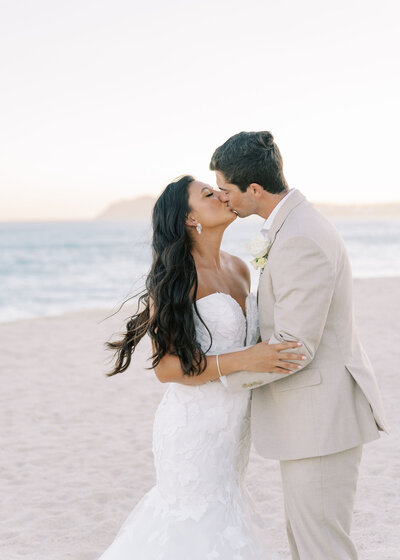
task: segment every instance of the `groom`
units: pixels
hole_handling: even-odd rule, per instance
[[[266,219],[261,232],[267,241],[266,262],[260,273],[258,298],[261,338],[272,343],[295,340],[302,342],[301,352],[307,356],[300,370],[288,375],[269,373],[238,372],[225,377],[228,388],[233,391],[257,387],[252,394],[251,425],[255,448],[264,457],[280,460],[284,497],[287,533],[293,560],[348,560],[357,558],[357,552],[350,536],[353,508],[363,444],[379,438],[379,431],[387,432],[381,400],[373,369],[360,343],[354,321],[352,294],[352,274],[344,243],[334,226],[317,211],[297,189],[289,189],[284,176],[281,154],[270,132],[242,132],[233,136],[214,151],[209,168],[215,171],[221,198],[241,217],[256,214]]]

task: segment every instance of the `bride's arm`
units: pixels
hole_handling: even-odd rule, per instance
[[[219,355],[219,364],[222,377],[236,372],[245,370],[253,372],[273,372],[279,375],[292,373],[301,367],[289,361],[302,359],[298,353],[281,352],[300,347],[298,342],[287,342],[275,344],[270,344],[266,341],[246,348]],[[162,382],[175,382],[187,385],[200,385],[210,381],[218,381],[219,375],[215,355],[207,355],[207,366],[202,373],[194,376],[184,374],[178,357],[172,354],[166,354],[154,369],[158,379]]]
[[[219,355],[219,365],[222,379],[231,374],[245,371],[254,373],[261,372],[273,372],[278,378],[285,374],[293,374],[300,366],[290,360],[302,360],[298,353],[300,344],[296,341],[282,342],[271,344],[267,341],[242,348],[234,348],[230,351]],[[173,354],[166,354],[154,369],[157,377],[161,382],[174,382],[187,385],[200,385],[212,381],[218,381],[220,377],[217,366],[216,355],[207,355],[207,361],[205,369],[200,374],[191,376],[183,372],[179,358]],[[291,349],[297,349],[297,353],[283,352]],[[151,340],[153,353],[155,354],[155,343]],[[152,314],[152,302],[150,298],[150,317]]]

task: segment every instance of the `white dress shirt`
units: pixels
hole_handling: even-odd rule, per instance
[[[261,229],[261,232],[264,237],[267,237],[269,229],[270,229],[275,218],[279,210],[285,203],[290,196],[290,195],[297,189],[293,188],[289,190],[289,191],[280,201],[265,221]]]

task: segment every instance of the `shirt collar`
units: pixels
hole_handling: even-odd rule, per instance
[[[290,196],[290,195],[297,189],[293,188],[289,190],[289,191],[280,201],[265,221],[261,229],[261,233],[265,236],[267,236],[267,234],[272,225],[273,222],[279,210],[287,200]]]

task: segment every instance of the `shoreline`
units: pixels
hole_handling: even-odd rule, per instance
[[[121,313],[130,307],[134,308],[136,304],[134,299],[132,303],[124,305],[121,310],[114,311],[114,307],[98,306],[82,308],[74,310],[70,310],[58,313],[39,315],[31,317],[23,317],[16,319],[6,320],[4,321],[0,320],[0,326],[27,321],[33,321],[47,319],[52,319],[77,315],[87,313],[99,314],[103,313],[107,316],[108,315]],[[353,289],[356,290],[358,284],[377,282],[392,283],[397,281],[399,284],[399,294],[400,292],[400,276],[392,276],[368,277],[353,277]]]

